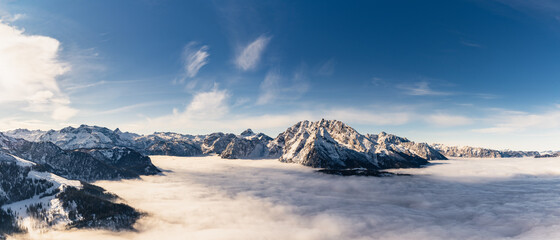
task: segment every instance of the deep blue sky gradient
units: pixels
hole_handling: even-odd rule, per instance
[[[258,116],[330,109],[358,109],[381,115],[385,112],[409,112],[417,114],[404,124],[372,124],[355,121],[354,126],[364,132],[390,131],[423,141],[442,141],[454,144],[489,145],[497,147],[538,148],[536,144],[509,139],[526,136],[515,132],[486,135],[476,129],[493,128],[508,121],[508,112],[541,115],[557,111],[560,98],[560,12],[554,2],[544,0],[536,2],[459,0],[453,1],[210,1],[81,1],[56,0],[52,1],[15,1],[2,4],[3,9],[13,14],[22,13],[26,17],[12,24],[31,34],[44,35],[60,40],[62,49],[61,57],[72,63],[73,71],[59,79],[62,89],[66,88],[74,107],[85,113],[109,113],[78,116],[71,121],[116,127],[145,118],[157,118],[186,108],[197,93],[218,89],[227,91],[231,115]],[[209,63],[201,68],[195,78],[180,81],[183,71],[182,50],[191,42],[209,46]],[[233,64],[239,51],[260,36],[271,37],[256,70],[242,71]],[[286,88],[275,101],[264,104],[255,104],[262,91],[261,84],[270,72],[280,77],[280,87]],[[469,117],[469,123],[443,127],[416,120],[417,116],[439,115]],[[411,94],[411,89],[427,86],[430,93],[418,95]],[[285,126],[257,129],[275,135]],[[171,130],[187,132],[203,131],[193,127]],[[89,84],[93,86],[72,91],[72,86]],[[113,112],[109,110],[140,104],[144,105]],[[236,130],[247,126],[233,126],[219,131]],[[162,129],[142,128],[144,132],[167,129],[162,125]],[[320,72],[326,64],[328,72]],[[507,140],[509,145],[496,143]],[[557,132],[556,128],[542,132]],[[560,147],[557,143],[546,148]],[[554,135],[545,139],[558,139]]]

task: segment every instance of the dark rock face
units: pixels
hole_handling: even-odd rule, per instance
[[[311,149],[310,151],[301,163],[303,165],[315,168],[337,169],[358,168],[374,169],[378,167],[369,160],[373,159],[365,153],[346,148],[334,142],[325,144],[323,143],[327,139],[322,139],[310,145]]]
[[[96,159],[87,153],[71,151],[67,152],[59,148],[55,145],[49,142],[26,142],[15,147],[9,152],[15,155],[22,158],[44,166],[51,172],[69,179],[75,179],[87,181],[91,181],[105,179],[132,178],[138,176],[125,172],[121,172],[117,167],[109,165]]]
[[[131,175],[152,175],[160,173],[160,172],[151,162],[150,158],[141,154],[136,151],[129,148],[123,147],[111,147],[113,148],[99,149],[80,149],[75,151],[83,152],[87,153],[92,156],[96,159],[105,163],[109,165],[114,166],[118,168],[122,171],[127,171],[131,173]]]
[[[20,166],[15,163],[5,162],[0,162],[0,186],[1,190],[0,197],[0,206],[6,204],[19,201],[30,198],[39,193],[43,193],[54,185],[52,183],[42,179],[32,179],[28,177],[31,167],[24,167]]]
[[[227,146],[232,140],[236,138],[237,137],[233,134],[226,134],[219,132],[221,133],[213,133],[206,136],[203,141],[202,144],[201,148],[204,154],[211,153],[221,154],[227,147]]]
[[[190,142],[182,141],[160,141],[152,144],[143,151],[146,155],[158,155],[181,156],[197,156],[202,155],[201,147]]]
[[[142,153],[148,155],[160,155],[183,156],[199,156],[203,154],[201,147],[201,143],[204,136],[196,136],[165,132],[158,132],[153,134],[134,138],[134,145],[131,147]]]
[[[240,134],[240,136],[245,137],[247,137],[255,135],[255,133],[250,129],[248,129],[244,131]]]
[[[342,176],[356,176],[377,177],[383,177],[404,176],[411,176],[408,174],[397,174],[389,172],[375,170],[361,169],[322,169],[316,171],[322,173],[326,174]]]
[[[99,228],[113,230],[132,230],[134,224],[142,215],[142,214],[126,204],[118,203],[113,202],[118,198],[117,196],[106,192],[103,188],[82,182],[83,186],[80,190],[74,187],[69,187],[56,196],[63,202],[63,207],[69,211],[69,218],[72,222],[68,227],[83,228]]]
[[[224,150],[220,155],[222,158],[235,159],[241,158],[242,159],[257,159],[266,158],[270,157],[270,150],[268,149],[268,145],[272,139],[266,135],[261,133],[255,134],[251,132],[253,134],[241,134],[241,137],[237,137],[231,140]],[[251,130],[247,129],[244,133]]]
[[[536,155],[533,157],[538,158],[551,158],[560,157],[560,152],[557,152],[553,153],[548,153]]]
[[[16,218],[11,210],[6,211],[0,208],[0,239],[5,239],[6,235],[14,234],[17,233],[21,233],[25,231],[22,226],[19,225],[16,219]]]
[[[0,161],[0,207],[6,204],[28,199],[33,197],[38,194],[43,194],[54,184],[43,179],[33,179],[28,177],[31,167],[18,166],[16,158],[9,159],[9,155],[5,154]],[[0,239],[4,239],[7,234],[21,233],[25,231],[23,227],[19,225],[16,214],[10,209],[5,210],[0,208]]]

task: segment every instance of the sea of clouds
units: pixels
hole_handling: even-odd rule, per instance
[[[560,239],[560,158],[542,159],[457,159],[445,161],[435,161],[426,168],[393,170],[397,172],[413,174],[412,176],[377,177],[343,177],[317,173],[311,168],[269,160],[227,160],[216,157],[193,157],[187,158],[154,156],[154,164],[165,171],[163,176],[147,176],[140,180],[104,181],[95,183],[121,196],[129,204],[149,214],[136,224],[138,231],[116,233],[107,231],[79,230],[45,233],[24,238],[39,239],[222,239],[462,239]]]

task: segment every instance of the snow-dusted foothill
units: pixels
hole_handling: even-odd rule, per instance
[[[132,226],[141,214],[129,206],[116,202],[117,196],[106,192],[102,188],[82,182],[67,179],[46,171],[40,164],[36,164],[5,152],[0,152],[0,239],[5,234],[11,234],[25,232],[39,232],[49,229],[64,229],[73,227],[80,228],[101,228],[113,230],[126,229],[132,229]]]

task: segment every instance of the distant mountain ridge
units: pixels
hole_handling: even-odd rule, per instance
[[[250,128],[238,135],[218,132],[206,135],[193,135],[165,132],[158,132],[148,135],[141,135],[95,126],[82,125],[77,128],[69,127],[56,131],[32,131],[21,129],[6,132],[7,135],[40,142],[47,141],[67,150],[81,149],[80,152],[91,152],[85,149],[101,149],[113,147],[129,148],[147,155],[198,156],[208,154],[216,154],[228,159],[246,158],[244,159],[277,158],[284,162],[294,162],[313,167],[333,168],[360,167],[371,169],[399,167],[417,167],[424,164],[433,159],[444,159],[446,158],[427,144],[410,142],[408,139],[385,133],[362,135],[342,122],[334,120],[322,120],[317,122],[302,121],[280,134],[274,139],[262,133],[255,133]],[[298,144],[309,143],[305,151],[294,151]]]
[[[457,157],[480,158],[499,158],[522,157],[537,157],[541,154],[537,151],[523,151],[501,150],[496,150],[484,148],[476,147],[465,146],[461,147],[455,146],[448,146],[441,144],[432,144],[431,146],[439,151],[444,155],[448,157]]]
[[[408,167],[416,167],[426,164],[429,160],[446,159],[446,157],[465,157],[482,158],[540,156],[537,151],[502,151],[483,148],[446,146],[441,144],[416,143],[405,138],[383,132],[376,134],[362,134],[340,121],[324,119],[316,122],[302,121],[297,123],[276,137],[272,138],[262,133],[255,133],[250,128],[238,135],[218,132],[205,135],[194,135],[166,132],[158,132],[147,135],[123,132],[118,129],[112,130],[103,127],[82,125],[78,128],[67,127],[58,131],[52,130],[46,131],[19,129],[5,132],[5,134],[14,137],[36,142],[50,141],[62,149],[83,152],[91,152],[84,149],[95,149],[124,148],[146,155],[198,156],[210,154],[217,154],[223,158],[232,159],[240,158],[244,159],[277,158],[283,162],[293,162],[313,167],[328,168],[348,168],[359,167],[373,169]]]

